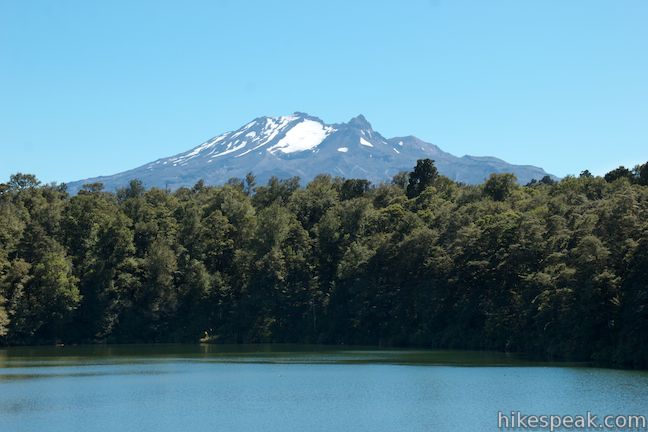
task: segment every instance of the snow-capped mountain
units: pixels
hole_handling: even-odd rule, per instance
[[[233,177],[244,178],[248,172],[254,172],[260,185],[272,176],[283,178],[298,176],[305,182],[322,173],[349,178],[364,178],[376,183],[389,180],[399,171],[410,171],[419,158],[433,158],[440,172],[454,180],[469,183],[480,183],[492,173],[511,172],[523,183],[548,175],[543,169],[532,166],[511,165],[497,158],[469,156],[457,157],[413,136],[386,138],[374,130],[362,114],[342,124],[327,124],[318,118],[304,113],[296,113],[288,116],[272,117],[259,117],[237,130],[221,134],[186,152],[158,160],[135,169],[113,175],[83,180],[67,184],[71,193],[75,193],[86,183],[102,182],[108,191],[127,185],[131,179],[141,179],[146,187],[163,187],[174,189],[184,186],[192,186],[201,178],[208,184],[221,184]]]

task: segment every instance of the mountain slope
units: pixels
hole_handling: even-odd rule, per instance
[[[171,157],[161,159],[134,169],[113,175],[82,180],[67,184],[69,191],[74,194],[86,183],[102,182],[108,191],[127,185],[131,179],[141,179],[146,187],[158,187],[174,189],[184,186],[191,186],[202,178],[208,184],[221,184],[233,177],[243,178],[251,170],[261,184],[273,175],[282,178],[298,176],[307,182],[320,173],[349,178],[364,178],[376,183],[389,180],[398,172],[411,169],[419,158],[433,158],[440,172],[454,180],[469,183],[480,183],[492,173],[511,172],[523,183],[548,175],[542,168],[509,164],[497,158],[469,156],[457,157],[413,136],[386,138],[374,130],[362,114],[345,123],[328,125],[316,117],[301,112],[289,116],[257,118],[239,129],[219,135],[188,151]]]

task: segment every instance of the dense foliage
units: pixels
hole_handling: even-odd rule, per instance
[[[157,189],[145,190],[137,180],[115,194],[104,192],[100,184],[87,185],[78,195],[69,197],[62,185],[40,185],[34,176],[18,174],[0,186],[0,344],[111,342],[211,341],[216,342],[290,342],[489,349],[525,352],[548,358],[569,358],[648,367],[648,186],[648,164],[633,170],[618,169],[601,179],[587,172],[555,182],[549,178],[521,187],[510,174],[494,175],[481,186],[459,185],[439,174],[431,161],[420,161],[412,173],[395,176],[393,183],[373,186],[364,180],[347,180],[321,176],[302,188],[297,179],[271,181],[257,187],[253,176],[211,188],[201,183],[172,192]]]

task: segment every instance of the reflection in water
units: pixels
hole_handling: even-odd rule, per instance
[[[46,378],[56,378],[79,377],[109,376],[113,375],[117,376],[140,375],[159,375],[165,373],[161,371],[147,370],[143,370],[131,371],[127,370],[123,371],[117,371],[111,372],[107,371],[103,372],[99,371],[91,372],[84,372],[74,371],[70,372],[66,370],[60,370],[56,373],[47,372],[39,373],[14,373],[0,374],[0,383],[3,381],[39,379]]]
[[[19,348],[0,351],[0,431],[158,431],[336,431],[393,431],[496,430],[497,411],[518,410],[533,414],[583,413],[590,411],[602,414],[647,413],[648,374],[641,372],[596,369],[578,365],[535,363],[514,356],[492,353],[438,351],[349,349],[284,345],[280,346],[147,345],[143,346],[104,346]]]
[[[481,366],[541,365],[546,366],[547,362],[534,362],[512,354],[491,352],[426,350],[378,349],[280,344],[216,345],[160,344],[156,345],[100,345],[61,347],[22,347],[0,350],[0,368],[20,367],[25,365],[58,366],[69,364],[98,362],[98,364],[128,362],[127,363],[178,360],[248,363],[264,362],[269,363],[354,363],[368,364],[372,363],[438,365]]]

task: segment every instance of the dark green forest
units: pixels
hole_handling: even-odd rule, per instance
[[[581,360],[634,367],[648,368],[648,163],[633,169],[619,168],[600,178],[586,172],[557,181],[547,178],[521,186],[511,174],[494,174],[481,185],[462,185],[438,174],[432,160],[420,160],[412,172],[396,175],[391,183],[372,185],[364,180],[319,176],[303,187],[297,178],[257,185],[253,174],[221,186],[197,185],[173,191],[146,189],[136,180],[115,193],[105,192],[101,184],[88,184],[77,196],[70,196],[62,184],[41,185],[34,175],[16,174],[0,186],[0,345],[209,341],[217,343],[282,342],[496,350],[525,353],[540,358]]]

